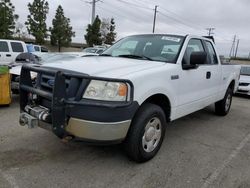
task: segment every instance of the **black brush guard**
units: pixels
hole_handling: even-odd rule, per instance
[[[26,105],[32,104],[29,98],[30,94],[35,94],[40,97],[44,98],[51,101],[51,118],[52,122],[51,125],[52,130],[57,136],[61,138],[66,136],[65,127],[67,124],[68,119],[67,108],[77,105],[85,105],[105,107],[112,107],[110,108],[119,107],[123,107],[131,105],[133,100],[133,92],[134,88],[132,83],[130,80],[114,79],[90,76],[82,73],[75,72],[64,70],[58,70],[46,67],[33,66],[23,65],[22,67],[20,79],[20,106],[21,112],[24,112]],[[88,85],[91,80],[98,80],[103,81],[118,82],[128,84],[130,93],[129,99],[125,102],[115,102],[95,101],[95,102],[87,100],[87,101],[77,100],[67,97],[66,86],[65,78],[75,78],[82,79],[85,83],[80,85],[80,90],[81,88],[83,94]],[[54,83],[52,93],[48,91],[43,90],[36,87],[32,81],[31,76],[31,72],[35,72],[39,74],[43,74],[55,77],[54,78]]]

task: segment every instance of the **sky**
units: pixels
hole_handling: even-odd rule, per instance
[[[215,40],[219,53],[222,55],[228,56],[231,48],[234,35],[236,35],[239,40],[238,56],[248,57],[250,52],[250,14],[249,10],[250,6],[250,0],[176,0],[172,1],[168,0],[102,0],[96,3],[96,13],[101,19],[114,17],[116,24],[117,39],[130,35],[135,34],[152,33],[153,18],[155,5],[158,5],[155,33],[170,34],[182,34],[180,35],[192,34],[202,36],[207,35],[207,31],[206,28],[215,28],[214,33]],[[70,18],[72,27],[76,34],[75,38],[73,38],[73,42],[84,43],[84,35],[86,31],[87,24],[90,24],[92,11],[91,4],[87,2],[93,0],[48,0],[50,10],[47,16],[47,25],[50,26],[55,15],[56,8],[60,5],[63,7],[66,17]],[[11,0],[15,7],[15,11],[19,16],[19,22],[24,23],[27,19],[28,11],[27,4],[33,0]]]

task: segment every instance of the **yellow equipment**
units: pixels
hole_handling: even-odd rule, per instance
[[[9,105],[11,102],[11,95],[10,80],[10,76],[8,67],[4,66],[0,66],[0,105]]]

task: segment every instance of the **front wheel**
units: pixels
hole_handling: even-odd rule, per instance
[[[153,158],[159,150],[161,146],[162,142],[164,138],[166,126],[166,118],[163,110],[158,106],[154,104],[147,103],[142,106],[137,113],[132,122],[132,124],[127,137],[125,141],[125,149],[129,158],[137,162],[145,162]]]
[[[215,113],[218,115],[223,116],[227,115],[230,109],[232,101],[233,91],[231,88],[228,88],[226,93],[223,99],[222,100],[215,103]]]

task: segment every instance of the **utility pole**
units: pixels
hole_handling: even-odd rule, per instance
[[[237,54],[239,45],[240,39],[238,39],[237,42],[235,54],[235,59],[237,56]]]
[[[250,59],[250,53],[249,51],[249,55],[248,59]]]
[[[93,24],[95,19],[95,13],[96,3],[100,1],[101,0],[92,0],[92,2],[90,2],[86,1],[86,3],[92,4],[92,13],[91,24]]]
[[[208,32],[208,36],[210,36],[214,34],[213,31],[216,29],[214,28],[206,28],[206,29]]]
[[[234,35],[232,46],[230,51],[229,58],[233,56],[234,56],[235,45],[236,39],[236,35]]]
[[[155,26],[156,20],[157,10],[158,6],[156,4],[154,10],[154,14],[153,27],[153,31],[152,31],[154,34],[155,30]]]
[[[93,24],[95,19],[95,12],[96,0],[93,0],[92,3],[92,15],[91,24]]]

